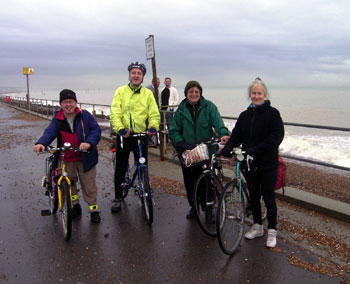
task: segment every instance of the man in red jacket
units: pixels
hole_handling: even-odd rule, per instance
[[[74,147],[78,147],[80,150],[88,152],[80,152],[68,151],[65,155],[65,160],[67,163],[67,170],[69,178],[73,181],[72,190],[72,202],[73,206],[72,211],[73,218],[81,215],[81,207],[79,203],[77,186],[78,176],[80,181],[84,200],[89,206],[89,211],[91,214],[91,222],[98,224],[101,220],[99,213],[97,202],[97,196],[98,190],[96,184],[96,165],[98,161],[98,156],[97,145],[101,137],[101,131],[99,126],[94,117],[88,111],[80,109],[77,105],[76,94],[71,90],[65,89],[60,92],[60,103],[61,109],[56,113],[49,126],[45,129],[44,133],[33,148],[34,152],[42,152],[53,140],[57,138],[57,144],[60,148],[65,142],[69,142]]]

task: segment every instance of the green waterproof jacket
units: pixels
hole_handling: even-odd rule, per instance
[[[158,131],[160,123],[160,113],[152,92],[148,89],[142,86],[132,89],[130,84],[117,88],[111,105],[110,120],[113,130],[117,133],[122,129],[126,129],[130,130],[132,128],[135,133],[140,133],[146,131],[147,129],[154,128]]]
[[[188,101],[187,98],[183,100],[176,111],[169,130],[169,136],[175,146],[182,141],[189,143],[197,144],[210,139],[215,136],[214,128],[219,138],[230,135],[227,128],[226,128],[218,110],[215,104],[201,96],[199,104],[200,103],[195,121],[193,120],[187,105]]]

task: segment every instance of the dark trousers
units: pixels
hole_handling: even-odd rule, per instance
[[[196,180],[200,175],[202,172],[202,167],[200,166],[196,166],[198,167],[194,167],[186,168],[182,167],[183,176],[184,180],[185,187],[187,195],[187,199],[190,206],[192,207],[193,205],[193,192]]]
[[[116,138],[117,143],[116,152],[116,165],[114,174],[115,186],[115,198],[119,200],[122,196],[123,191],[120,186],[125,180],[125,176],[128,165],[128,163],[130,152],[133,152],[135,160],[137,162],[140,156],[139,153],[137,138],[133,137],[123,138],[123,148],[121,148],[121,143],[119,134]],[[148,146],[147,148],[148,142],[148,138],[142,138],[142,156],[146,158],[146,164],[148,161]]]
[[[247,172],[244,174],[247,184],[251,200],[252,211],[254,223],[262,224],[261,208],[260,201],[262,195],[267,209],[268,229],[276,229],[277,221],[277,207],[275,199],[275,188],[277,176],[277,168],[267,170],[252,172]]]

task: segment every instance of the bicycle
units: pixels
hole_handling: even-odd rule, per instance
[[[250,216],[252,213],[250,203],[250,196],[246,184],[241,175],[241,163],[246,160],[248,167],[248,171],[250,171],[249,160],[253,158],[250,155],[244,156],[245,153],[240,146],[239,148],[234,148],[232,152],[236,160],[236,165],[235,174],[232,180],[225,185],[220,198],[216,216],[216,227],[219,244],[224,253],[231,255],[237,251],[243,237],[245,225],[245,218]],[[262,203],[262,219],[266,219],[266,207]],[[263,203],[263,199],[260,200]]]
[[[146,159],[143,155],[142,150],[142,139],[148,139],[148,134],[145,132],[141,133],[132,133],[127,137],[137,137],[138,148],[139,154],[139,158],[137,162],[135,159],[133,167],[130,167],[130,163],[128,162],[127,170],[125,176],[125,182],[121,184],[123,190],[122,199],[126,198],[130,189],[134,189],[134,194],[139,197],[140,204],[143,208],[145,213],[145,217],[148,224],[152,224],[153,220],[153,206],[155,203],[153,197],[153,191],[150,185],[150,181],[148,171],[148,167],[146,163]],[[116,170],[116,144],[113,150],[112,148],[113,155],[112,159],[113,169]],[[123,148],[123,136],[120,136],[121,148]],[[159,138],[158,133],[157,134],[157,138]]]
[[[50,210],[41,210],[41,215],[44,216],[55,215],[58,209],[60,209],[61,213],[64,238],[68,241],[71,237],[72,231],[72,197],[71,188],[72,184],[69,178],[66,169],[66,163],[64,160],[65,151],[71,150],[72,151],[80,151],[79,149],[71,147],[71,143],[67,142],[62,147],[47,146],[45,152],[51,153],[50,157],[46,158],[46,165],[45,169],[46,175],[42,179],[42,186],[46,188],[45,194],[49,197]],[[58,153],[61,153],[61,159],[58,164]]]
[[[217,233],[215,224],[217,208],[220,195],[221,195],[222,189],[223,176],[222,169],[220,162],[216,154],[212,154],[210,160],[206,160],[194,165],[202,165],[202,172],[195,182],[193,194],[193,207],[196,213],[196,217],[199,224],[202,230],[207,234],[215,237]],[[202,143],[208,146],[212,145],[216,147],[219,145],[220,141],[217,139],[212,139]]]

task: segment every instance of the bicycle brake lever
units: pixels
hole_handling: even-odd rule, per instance
[[[250,171],[250,161],[253,161],[255,159],[250,155],[248,154],[246,159],[247,163],[248,171]]]

